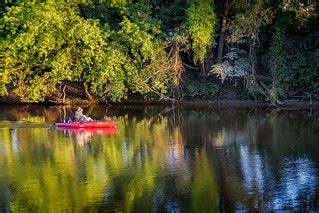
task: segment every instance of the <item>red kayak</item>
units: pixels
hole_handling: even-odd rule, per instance
[[[115,121],[94,121],[90,122],[79,122],[61,123],[55,123],[54,125],[57,127],[74,128],[115,128],[117,124]]]
[[[58,127],[55,129],[62,131],[66,131],[70,133],[79,134],[84,133],[101,134],[118,134],[119,132],[117,128],[78,128],[62,127]]]

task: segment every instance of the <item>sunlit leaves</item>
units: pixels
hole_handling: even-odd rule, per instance
[[[106,69],[111,71],[108,73],[113,73],[108,84],[107,92],[113,100],[116,100],[127,97],[128,92],[139,93],[141,94],[154,93],[159,97],[163,97],[166,93],[167,87],[171,82],[175,82],[178,76],[174,74],[168,66],[163,66],[163,64],[167,64],[168,58],[165,49],[165,43],[158,38],[160,31],[159,24],[156,20],[151,18],[149,8],[141,4],[134,4],[127,14],[119,24],[119,30],[113,30],[109,29],[110,36],[109,41],[110,46],[107,51],[107,60]]]
[[[212,46],[213,40],[213,36],[214,28],[217,22],[217,18],[212,5],[212,1],[208,0],[191,0],[189,8],[187,10],[187,17],[188,29],[190,36],[191,40],[192,48],[194,52],[194,62],[197,63],[197,61],[203,62],[204,60],[207,49]]]
[[[159,22],[151,16],[151,8],[144,4],[133,4],[128,1],[97,2],[91,1],[85,4],[75,1],[69,4],[61,0],[57,1],[48,0],[41,3],[23,3],[15,7],[8,7],[8,11],[1,21],[0,27],[4,38],[1,42],[2,54],[0,58],[3,62],[0,68],[0,91],[2,95],[8,94],[7,85],[12,82],[14,93],[24,102],[35,102],[42,101],[54,91],[57,84],[70,81],[88,84],[91,92],[106,99],[119,100],[126,98],[129,93],[137,93],[141,94],[154,93],[159,97],[163,97],[167,90],[167,85],[176,84],[179,75],[175,75],[167,65],[170,61],[165,50],[165,43],[160,38],[161,32]],[[121,9],[116,23],[107,18],[102,21],[92,19],[100,16],[90,12],[96,5],[108,11]],[[84,18],[81,13],[81,8],[86,17]]]
[[[102,37],[102,32],[94,21],[85,20],[79,16],[76,10],[62,2],[56,2],[48,1],[45,3],[27,3],[14,7],[9,8],[3,19],[4,23],[1,28],[6,30],[6,38],[2,46],[4,53],[2,58],[4,62],[0,67],[15,86],[15,92],[23,101],[30,102],[34,102],[43,101],[48,92],[54,90],[56,84],[64,80],[68,80],[95,81],[88,76],[97,76],[100,72],[102,63],[105,57],[105,53],[103,50],[105,43]]]

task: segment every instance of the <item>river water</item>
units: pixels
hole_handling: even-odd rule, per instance
[[[131,211],[139,212],[162,211],[176,212],[257,211],[319,211],[319,113],[308,110],[298,112],[237,109],[216,109],[205,107],[192,108],[188,107],[180,108],[141,106],[114,106],[107,108],[103,106],[86,107],[83,112],[98,120],[112,119],[118,121],[118,128],[114,130],[64,130],[54,128],[52,124],[63,119],[75,111],[75,108],[59,107],[21,106],[0,106],[0,212],[30,211],[35,212],[55,212],[72,211],[76,212]]]

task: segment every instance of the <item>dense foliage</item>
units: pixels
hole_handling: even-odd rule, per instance
[[[187,14],[188,30],[190,35],[191,41],[191,45],[194,52],[194,62],[199,61],[203,63],[204,61],[207,49],[212,46],[213,38],[213,32],[216,22],[216,17],[213,6],[211,5],[211,1],[205,0],[191,0],[189,8],[187,10]]]
[[[316,2],[311,0],[303,1],[237,0],[171,0],[129,1],[125,0],[95,1],[38,0],[40,1],[17,1],[2,4],[0,8],[0,91],[1,97],[16,96],[23,102],[35,102],[52,100],[55,94],[65,93],[65,85],[79,85],[88,98],[97,97],[107,100],[119,101],[133,94],[163,98],[176,98],[176,94],[190,97],[201,96],[214,98],[218,94],[226,94],[218,91],[225,83],[227,88],[244,84],[248,95],[273,102],[283,98],[308,97],[319,98],[319,47],[318,6]],[[217,61],[217,55],[222,56]]]
[[[66,3],[54,1],[48,1],[45,3],[26,3],[19,6],[8,8],[6,13],[2,21],[2,31],[4,38],[1,45],[2,59],[2,79],[1,92],[5,95],[8,91],[4,84],[12,83],[15,93],[24,101],[29,101],[34,102],[43,100],[45,94],[54,89],[56,84],[64,80],[90,82],[95,83],[98,79],[100,75],[104,74],[103,66],[106,56],[104,49],[106,47],[106,43],[103,38],[105,35],[93,20],[86,20],[79,16],[74,8],[68,6]]]
[[[304,23],[305,19],[297,14],[295,17],[291,17],[292,15],[290,9],[286,9],[283,13],[278,16],[278,20],[275,26],[275,30],[269,51],[269,55],[271,56],[271,60],[268,65],[273,77],[272,91],[271,95],[276,99],[284,96],[299,95],[299,96],[303,93],[307,95],[319,95],[319,65],[318,61],[319,41],[319,34],[318,27],[313,25],[316,23]],[[290,22],[287,23],[288,16]],[[312,21],[311,19],[306,21]],[[297,30],[295,26],[298,26]]]
[[[75,3],[73,7],[63,1],[48,1],[41,3],[22,3],[18,6],[8,7],[1,24],[3,38],[1,42],[1,58],[3,62],[1,68],[1,91],[2,95],[8,94],[8,84],[10,84],[15,94],[20,97],[22,101],[34,102],[41,101],[54,90],[56,85],[66,80],[89,84],[92,92],[103,97],[106,95],[115,100],[125,97],[130,92],[138,92],[142,94],[153,92],[161,97],[165,93],[167,86],[177,85],[176,73],[171,72],[168,58],[165,51],[165,43],[157,37],[161,32],[156,21],[150,17],[150,10],[146,5],[134,4],[124,10],[120,8],[121,20],[117,23],[98,22],[96,18],[82,18],[79,8]],[[93,5],[82,5],[88,7]],[[111,28],[111,24],[116,25]]]

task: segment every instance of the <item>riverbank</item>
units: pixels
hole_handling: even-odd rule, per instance
[[[165,100],[157,101],[144,100],[143,98],[139,97],[135,97],[124,100],[120,102],[107,102],[100,100],[90,100],[78,98],[70,99],[66,99],[63,101],[47,101],[39,103],[32,103],[32,105],[66,105],[75,106],[82,105],[80,106],[97,105],[164,105],[187,106],[204,106],[220,108],[259,108],[282,109],[290,109],[294,110],[311,109],[319,109],[319,101],[293,100],[288,100],[282,101],[278,104],[275,105],[271,103],[266,101],[254,100],[238,100],[224,99],[216,100],[204,98],[185,99],[180,101],[169,101]],[[5,105],[24,105],[30,103],[24,103],[17,100],[18,99],[0,98],[0,104]]]
[[[126,101],[119,103],[111,103],[111,105],[158,105],[173,104],[179,106],[204,106],[220,108],[259,108],[280,109],[289,109],[293,110],[312,109],[319,109],[319,101],[312,102],[299,100],[292,100],[282,101],[280,105],[272,105],[271,103],[264,101],[237,100],[198,100],[194,101],[188,100],[187,101],[173,102],[175,103],[169,102],[142,102],[130,101]]]
[[[214,101],[206,101],[198,103],[198,102],[187,101],[183,101],[182,104],[185,105],[203,104],[208,105],[214,107],[221,107],[242,108],[263,108],[294,109],[305,109],[314,108],[319,109],[319,101],[313,102],[298,100],[293,100],[281,101],[281,103],[276,105],[274,105],[268,102],[264,101],[239,100],[216,100]]]

